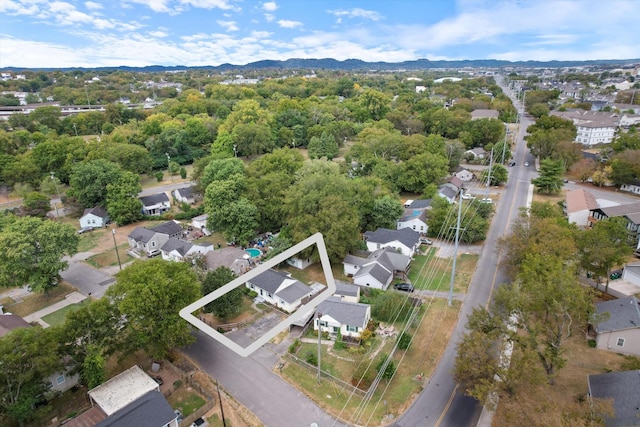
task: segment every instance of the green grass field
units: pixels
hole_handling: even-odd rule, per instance
[[[66,320],[67,313],[75,311],[86,305],[90,304],[90,299],[86,299],[79,303],[70,305],[63,308],[57,311],[47,315],[42,318],[43,321],[52,326],[56,326],[63,325]]]

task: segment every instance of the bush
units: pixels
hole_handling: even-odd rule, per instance
[[[157,182],[161,182],[163,178],[163,172],[159,171],[157,171],[154,176],[156,177],[157,181]]]
[[[310,350],[306,353],[305,357],[305,361],[310,364],[314,366],[317,366],[318,360],[317,362],[317,357],[316,353]]]
[[[388,364],[386,366],[382,375],[382,379],[388,380],[392,379],[396,369],[395,364],[393,360],[389,360]],[[383,355],[379,363],[376,368],[379,373],[383,368],[384,365],[389,357],[388,355]]]
[[[182,179],[186,179],[187,175],[187,172],[185,168],[183,167],[181,167],[179,172]]]
[[[597,344],[596,342],[597,341],[593,339],[589,339],[588,342],[589,347],[591,348],[595,348]]]
[[[410,303],[405,300],[405,296],[398,293],[389,292],[377,297],[372,305],[371,312],[372,317],[384,322],[390,322],[397,318],[404,319],[402,318],[407,318],[412,308]]]
[[[342,339],[342,336],[340,331],[339,329],[337,336],[336,335],[336,340],[334,344],[334,349],[339,350],[346,348],[346,345]]]
[[[406,333],[403,332],[400,336],[398,340],[398,347],[402,350],[407,350],[409,347],[412,340],[412,336],[410,334]]]
[[[295,354],[300,343],[299,339],[295,339],[293,343],[289,346],[288,351],[291,354]]]

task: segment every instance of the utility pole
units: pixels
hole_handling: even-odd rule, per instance
[[[237,157],[237,146],[235,143],[233,146],[234,157]]]
[[[76,138],[78,135],[77,126],[76,128],[76,123],[73,123],[73,126],[75,133]]]
[[[112,233],[114,244],[115,249],[117,257],[119,268],[121,270],[122,270],[121,259],[120,261],[119,253],[116,241],[115,235],[116,233],[114,228],[112,228]]]
[[[317,360],[317,381],[319,385],[321,381],[321,340],[322,334],[320,318],[321,318],[321,314],[318,310],[317,314],[318,330],[318,350],[317,348],[318,355]]]
[[[490,185],[491,179],[492,168],[493,160],[493,147],[490,154],[490,161],[487,178],[487,185],[485,198],[488,198],[489,196]]]
[[[55,180],[55,176],[54,172],[50,172],[51,178],[54,184],[54,187],[59,198],[61,203],[61,199],[60,194],[58,189],[57,184]],[[55,203],[54,201],[54,206],[56,214],[56,218],[59,218],[59,214],[56,201]]]
[[[171,170],[170,159],[170,155],[167,153],[165,153],[166,157],[167,157],[168,165],[168,172],[170,176],[171,181],[173,184],[173,178]]]
[[[460,233],[461,218],[462,206],[462,198],[460,197],[463,193],[463,189],[460,189],[458,203],[458,211],[457,222],[455,230],[455,238],[453,258],[452,269],[449,292],[448,297],[448,306],[452,306],[453,292],[454,286],[454,282],[456,270],[456,265]]]

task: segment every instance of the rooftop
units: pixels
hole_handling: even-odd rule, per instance
[[[88,392],[92,400],[104,411],[108,417],[153,390],[159,390],[158,384],[138,366],[136,365],[96,387]]]

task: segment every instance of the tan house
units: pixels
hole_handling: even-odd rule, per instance
[[[593,329],[596,333],[596,347],[599,349],[607,350],[630,355],[640,356],[640,303],[634,295],[629,297],[596,303],[596,313],[605,317],[603,321],[596,323]]]
[[[565,198],[565,213],[569,223],[573,223],[580,227],[587,227],[589,224],[589,212],[598,208],[599,206],[594,195],[590,192],[583,189],[576,189],[567,192]]]

